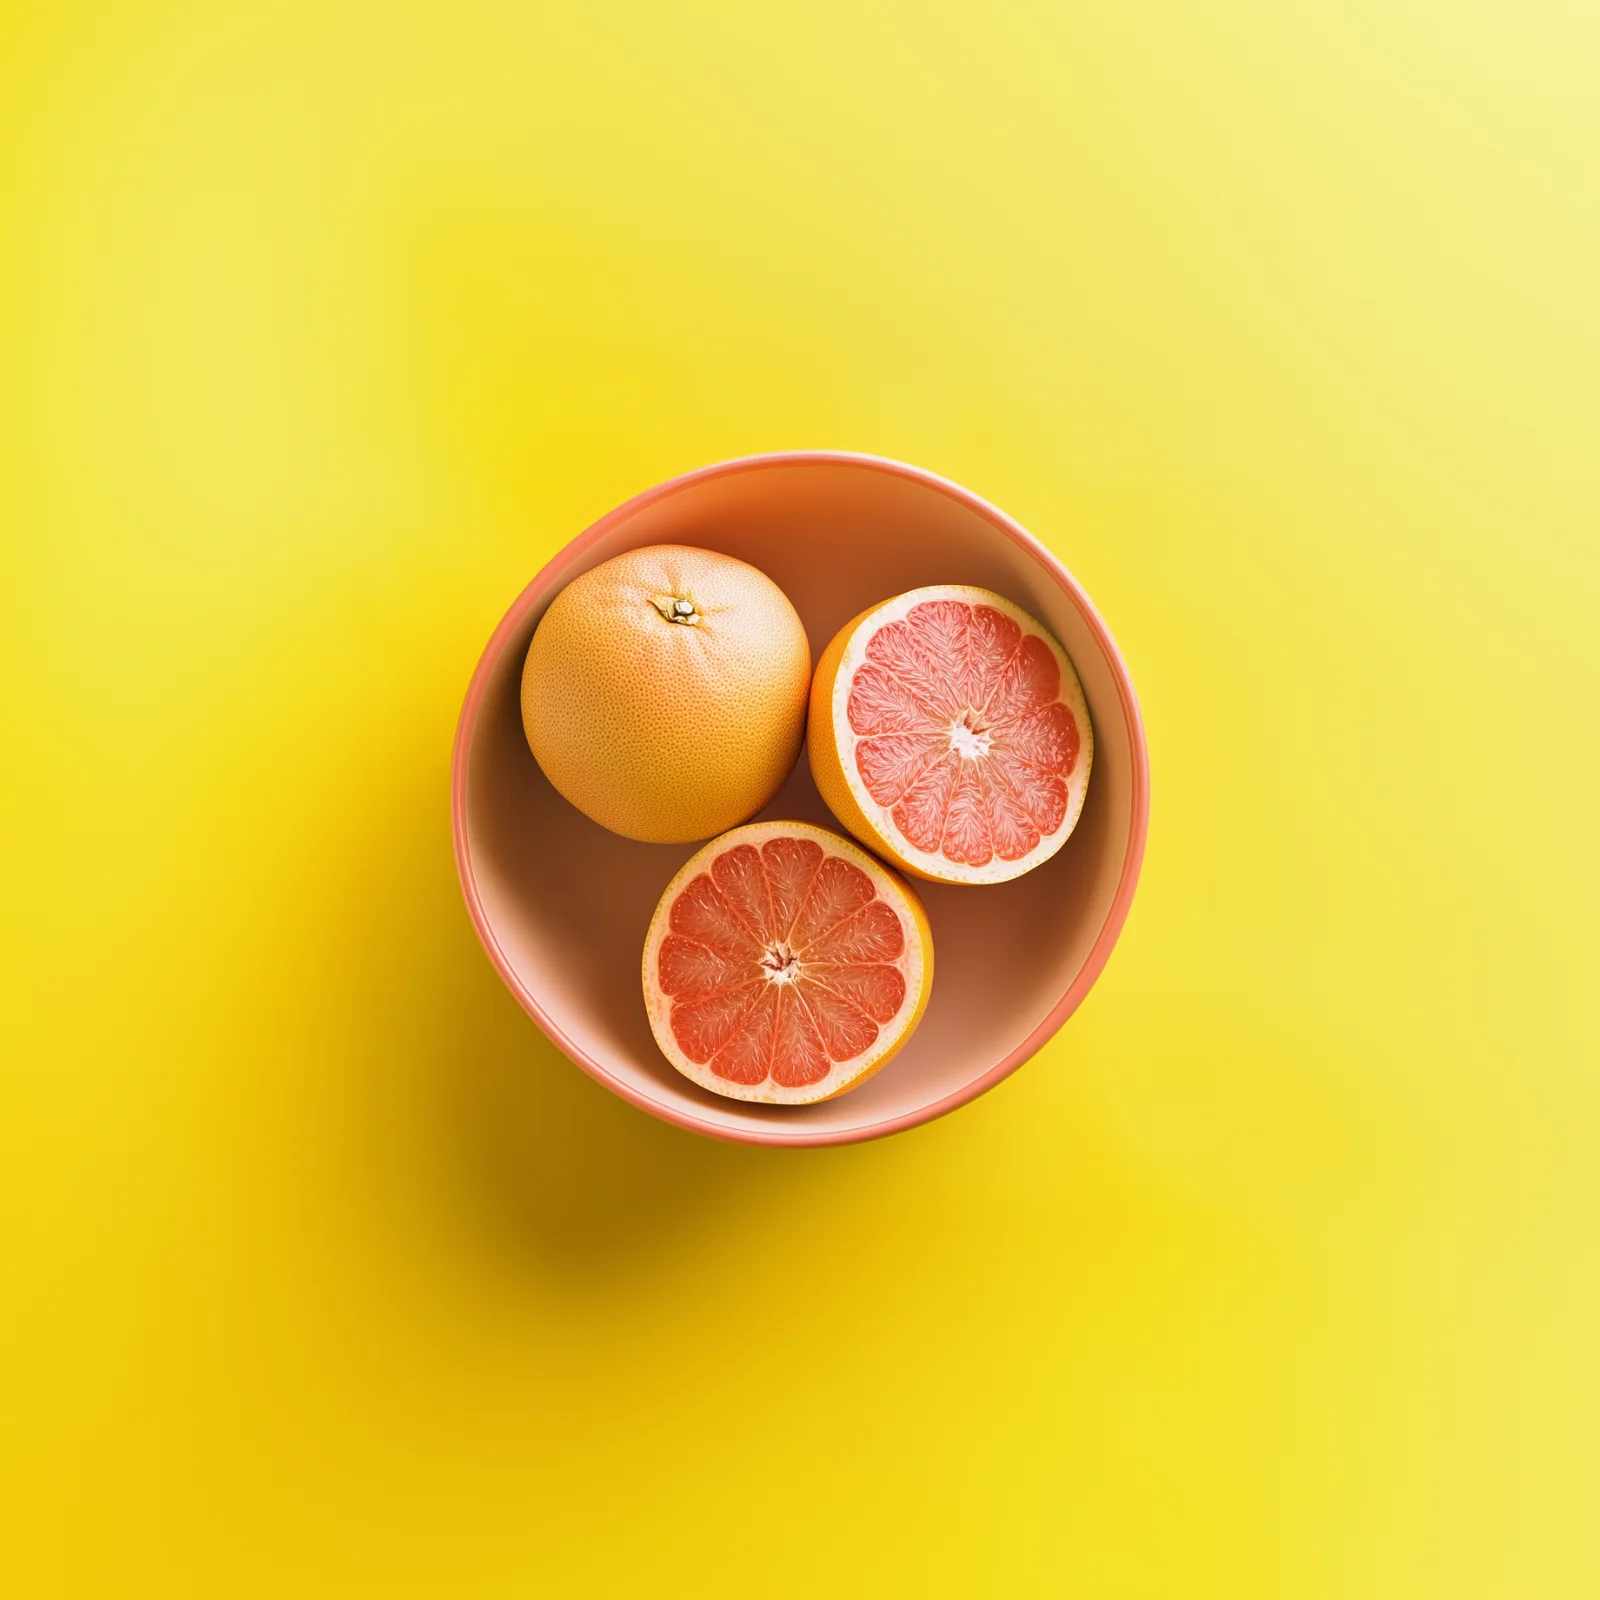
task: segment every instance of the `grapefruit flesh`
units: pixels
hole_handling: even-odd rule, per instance
[[[635,549],[606,561],[568,583],[545,611],[529,646],[521,684],[521,715],[530,750],[555,789],[592,819],[619,834],[653,843],[705,839],[747,820],[770,802],[796,764],[803,735],[812,659],[803,625],[784,593],[760,570],[729,556],[688,546],[663,545]]]
[[[941,882],[988,884],[1014,879],[1052,857],[1072,834],[1084,802],[1093,754],[1092,728],[1078,675],[1058,642],[1039,622],[998,594],[968,586],[937,586],[911,591],[864,613],[845,626],[823,653],[812,687],[808,752],[817,787],[837,817],[857,838],[907,872]]]
[[[829,830],[800,822],[762,822],[734,830],[701,849],[674,878],[659,903],[646,940],[643,968],[645,1000],[653,1033],[671,1065],[701,1087],[733,1099],[780,1104],[806,1104],[830,1098],[860,1084],[899,1051],[922,1017],[931,984],[934,954],[930,929],[921,905],[906,884],[851,842]]]

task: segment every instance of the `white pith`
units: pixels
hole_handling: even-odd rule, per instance
[[[831,709],[832,728],[846,784],[863,815],[904,861],[939,881],[990,885],[1018,877],[1054,856],[1072,834],[1082,810],[1092,765],[1093,731],[1082,688],[1071,661],[1046,627],[1013,603],[989,591],[966,585],[937,585],[909,591],[880,606],[866,616],[847,640],[833,684]],[[1080,744],[1078,759],[1067,781],[1068,804],[1061,826],[1018,860],[1006,862],[997,855],[981,868],[954,861],[940,853],[923,851],[906,838],[890,813],[893,808],[879,804],[867,790],[857,771],[855,753],[859,738],[849,724],[847,699],[856,673],[866,661],[868,642],[881,627],[904,618],[918,603],[951,600],[970,605],[988,605],[1010,617],[1027,634],[1036,634],[1048,645],[1061,673],[1061,701],[1069,707],[1078,725]],[[981,724],[983,708],[969,708],[969,714],[956,718],[950,729],[951,747],[966,760],[986,757],[993,740],[988,731],[973,732],[973,722]]]
[[[803,1105],[829,1098],[870,1073],[901,1041],[917,1009],[927,978],[922,938],[903,888],[868,852],[833,831],[803,822],[767,822],[744,825],[718,837],[695,853],[667,885],[652,919],[643,953],[643,985],[649,1024],[660,1050],[675,1069],[698,1086],[723,1097],[757,1103]],[[893,908],[902,923],[904,950],[896,965],[905,981],[905,995],[894,1017],[882,1024],[872,1045],[859,1056],[833,1064],[828,1076],[813,1084],[790,1089],[769,1079],[752,1085],[734,1083],[711,1074],[708,1064],[695,1063],[682,1052],[671,1030],[672,1000],[661,991],[656,975],[659,949],[670,931],[670,909],[687,884],[721,854],[744,843],[759,845],[775,837],[808,837],[867,872],[882,899]],[[796,959],[785,974],[769,968],[768,980],[779,983],[794,982],[804,966]]]
[[[992,746],[992,735],[985,729],[974,729],[971,725],[974,715],[970,707],[963,717],[952,723],[949,732],[950,748],[964,759],[979,759],[988,755]]]
[[[782,985],[795,983],[802,974],[803,965],[785,942],[778,941],[770,944],[760,964],[765,971],[768,982]]]

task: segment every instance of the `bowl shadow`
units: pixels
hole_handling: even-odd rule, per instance
[[[339,974],[338,1011],[360,1017],[359,1037],[351,1039],[354,1137],[375,1164],[378,1187],[401,1212],[443,1220],[458,1244],[518,1279],[597,1288],[647,1271],[676,1252],[685,1236],[715,1227],[731,1208],[770,1201],[773,1188],[816,1180],[803,1169],[831,1152],[784,1155],[703,1138],[648,1116],[592,1081],[547,1039],[504,987],[475,938],[452,867],[448,819],[438,783],[415,783],[410,800],[390,792],[383,798],[394,824],[376,837],[368,826],[347,833],[339,851],[351,874],[337,895],[336,917],[361,927],[346,947],[361,950],[362,972]],[[355,977],[372,1004],[351,1008],[343,986]]]

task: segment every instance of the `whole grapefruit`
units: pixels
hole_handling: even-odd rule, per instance
[[[683,545],[655,545],[626,552],[594,567],[562,588],[537,626],[525,662],[520,695],[524,728],[531,751],[556,790],[593,820],[624,836],[649,842],[687,842],[714,836],[748,820],[771,801],[799,759],[812,664],[801,618],[778,586],[757,568],[727,555]]]

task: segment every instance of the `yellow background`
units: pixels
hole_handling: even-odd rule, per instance
[[[8,8],[0,22],[0,373],[5,894],[0,1588],[31,1595],[1079,1595],[1091,1597],[1573,1597],[1600,1594],[1595,781],[1600,488],[1600,14],[1553,0],[1034,4],[63,4]],[[1085,581],[1126,651],[1149,718],[1155,801],[1146,876],[1124,939],[1088,1004],[1044,1054],[987,1099],[935,1126],[867,1147],[785,1154],[710,1144],[647,1120],[565,1064],[497,985],[458,901],[446,823],[449,740],[468,673],[503,607],[552,550],[622,498],[682,469],[752,450],[851,447],[914,460],[979,490],[1035,529]]]

